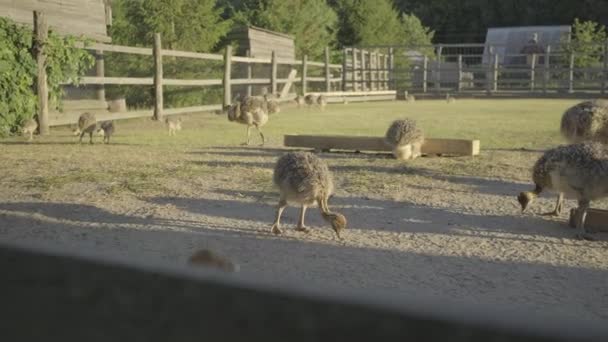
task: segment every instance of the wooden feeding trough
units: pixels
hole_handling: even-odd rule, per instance
[[[324,151],[337,150],[372,151],[389,152],[393,151],[392,147],[386,144],[383,137],[349,136],[292,135],[284,135],[284,145],[290,147],[301,147]],[[451,155],[472,156],[479,155],[480,151],[480,140],[451,139],[441,139],[427,138],[422,145],[420,152],[424,155]]]
[[[589,208],[587,211],[587,215],[585,221],[585,228],[591,231],[600,232],[608,232],[608,210],[597,209]],[[569,223],[570,227],[576,228],[576,221],[577,209],[573,208],[570,212]]]

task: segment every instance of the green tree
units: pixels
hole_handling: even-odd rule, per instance
[[[431,45],[434,34],[434,30],[433,32],[430,28],[424,26],[418,17],[413,14],[409,14],[403,13],[401,19],[402,26],[403,32],[403,38],[399,42],[407,45],[414,46],[418,46]]]
[[[575,18],[572,28],[572,38],[570,43],[566,49],[567,52],[571,52],[575,54],[574,63],[576,67],[588,67],[596,65],[600,63],[602,53],[604,47],[604,43],[608,37],[605,27],[596,22],[590,21],[581,21],[577,18]]]
[[[340,19],[338,35],[339,42],[341,46],[363,45],[389,45],[397,43],[403,39],[403,30],[402,25],[399,19],[399,13],[395,8],[392,0],[338,0],[333,2]]]
[[[294,36],[297,56],[301,56],[305,54],[312,58],[320,58],[326,46],[334,45],[337,19],[336,14],[330,6],[323,0],[262,0],[258,1],[240,1],[235,8],[237,12],[235,22],[252,25]]]

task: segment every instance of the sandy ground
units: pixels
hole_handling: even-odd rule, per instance
[[[397,181],[389,177],[405,169],[397,167],[373,167],[371,162],[366,163],[370,172],[386,176],[384,182],[373,183],[377,190],[365,195],[348,192],[350,179],[341,173],[349,167],[340,165],[340,158],[370,161],[377,157],[362,155],[323,154],[336,174],[337,192],[330,202],[333,209],[346,215],[350,226],[339,241],[315,209],[309,209],[306,224],[314,229],[308,234],[294,231],[299,209],[290,206],[283,215],[284,236],[269,234],[278,195],[273,191],[252,191],[245,179],[226,181],[217,176],[197,179],[194,187],[177,179],[169,186],[176,190],[169,194],[145,196],[123,193],[112,196],[96,196],[103,190],[95,183],[70,183],[54,191],[52,196],[42,196],[34,191],[15,194],[5,190],[0,195],[0,241],[25,243],[41,243],[70,250],[90,250],[133,259],[144,259],[183,264],[194,251],[206,247],[240,264],[239,276],[265,279],[278,282],[290,281],[312,287],[358,288],[373,291],[384,290],[409,296],[428,296],[447,297],[465,302],[517,307],[536,312],[552,313],[591,320],[608,320],[608,234],[596,233],[597,241],[581,241],[574,238],[576,232],[565,224],[568,209],[574,204],[571,200],[560,218],[540,217],[538,213],[552,209],[554,198],[552,194],[541,198],[530,213],[520,215],[514,195],[531,187],[517,168],[508,179],[426,174],[404,174]],[[270,179],[273,164],[280,152],[273,150],[257,150],[250,158],[240,157],[242,167],[262,168]],[[206,150],[187,155],[193,161],[208,162],[224,150]],[[459,158],[424,158],[419,163],[459,163]],[[525,152],[497,152],[497,158],[517,161]],[[237,150],[230,153],[248,155],[251,150]],[[394,181],[399,182],[398,191],[394,191]],[[526,157],[528,167],[534,157]]]

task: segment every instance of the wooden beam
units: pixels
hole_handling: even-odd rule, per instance
[[[423,82],[422,80],[423,93],[425,93],[427,92],[428,82],[428,63],[429,59],[427,55],[425,55],[423,61]]]
[[[397,91],[393,90],[385,90],[383,91],[350,91],[344,92],[340,91],[332,92],[310,92],[304,93],[305,95],[310,94],[318,95],[322,94],[326,96],[360,96],[383,95],[391,95],[395,96]]]
[[[276,51],[274,50],[272,51],[271,60],[271,94],[274,95],[276,94],[278,88],[277,87],[277,68],[278,68],[277,64],[277,60]]]
[[[304,55],[302,59],[302,67],[301,86],[302,90],[301,90],[303,95],[307,93],[307,71],[308,65],[307,61],[308,57],[307,55]]]
[[[155,97],[154,114],[153,118],[156,120],[162,120],[163,110],[164,105],[163,102],[163,82],[162,49],[161,38],[160,33],[154,33],[154,49],[153,47],[154,64],[155,71],[154,72],[154,81]]]
[[[343,50],[342,75],[341,73],[342,79],[342,85],[341,89],[342,91],[346,91],[347,74],[346,69],[347,71],[347,56],[348,56],[346,47]]]
[[[295,80],[297,74],[297,70],[296,69],[292,69],[289,74],[288,77],[287,81],[284,85],[281,91],[280,96],[281,99],[286,98],[289,93],[290,89],[292,85]]]
[[[329,47],[325,47],[324,55],[325,59],[325,85],[325,89],[327,92],[331,91],[331,84],[330,80],[331,76],[330,69],[329,63],[330,65],[330,56]]]
[[[457,58],[457,73],[458,79],[457,90],[459,93],[462,89],[462,84],[463,68],[463,64],[462,55],[459,54]]]
[[[546,48],[544,63],[543,68],[544,66],[543,81],[543,93],[547,93],[548,84],[550,80],[550,63],[551,47],[549,44]]]
[[[604,43],[603,53],[603,68],[602,79],[601,90],[601,94],[604,94],[607,85],[608,79],[608,41],[607,39]]]
[[[608,232],[608,210],[589,208],[587,211],[587,215],[585,221],[585,225],[586,229],[596,232]],[[569,222],[569,226],[576,229],[576,216],[578,211],[576,208],[572,208],[570,212]]]
[[[103,51],[99,50],[97,50],[95,54],[96,60],[96,76],[99,77],[104,77],[105,75],[105,67]],[[98,101],[99,100],[105,101],[105,86],[102,84],[97,86],[96,93]]]
[[[48,25],[45,13],[34,11],[34,27],[35,33],[34,48],[37,66],[37,85],[38,107],[38,118],[39,132],[41,135],[45,135],[49,134],[49,99],[48,84],[46,68],[46,53],[44,48],[48,37]]]
[[[535,89],[535,69],[537,57],[536,53],[531,55],[530,70],[530,91],[534,91]]]
[[[253,76],[252,66],[251,63],[248,63],[246,67],[246,78],[249,80],[251,80]],[[246,87],[246,92],[247,96],[252,96],[253,93],[252,88],[253,88],[251,84],[248,84]],[[247,57],[251,57],[251,50],[249,49],[247,49],[246,53]]]
[[[181,57],[188,58],[197,59],[212,60],[221,61],[223,60],[223,56],[219,54],[214,54],[194,52],[185,51],[169,50],[163,49],[162,52],[163,56]]]
[[[352,66],[351,70],[352,74],[352,91],[356,91],[360,88],[358,87],[357,70],[357,64],[356,66],[357,56],[356,49],[354,48],[353,47],[351,51],[352,55]]]
[[[574,54],[572,51],[569,56],[569,83],[568,81],[569,86],[568,91],[569,93],[573,93],[574,91]]]
[[[383,137],[355,136],[327,136],[305,135],[284,135],[284,145],[290,147],[303,147],[324,150],[338,149],[338,150],[373,151],[392,152],[392,148],[385,143]],[[479,140],[452,139],[441,139],[427,138],[422,146],[421,151],[424,154],[433,154],[474,156],[480,154],[480,144]]]
[[[229,44],[225,49],[224,56],[224,64],[223,87],[223,105],[224,107],[232,105],[231,84],[231,74],[232,52],[232,48]]]

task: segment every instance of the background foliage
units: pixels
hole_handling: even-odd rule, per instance
[[[6,18],[0,18],[0,137],[17,132],[24,121],[33,117],[37,109],[37,96],[34,89],[37,76],[36,62],[33,53],[33,33],[31,28],[19,25]],[[61,108],[62,83],[78,84],[79,78],[92,66],[94,61],[92,56],[84,50],[75,48],[76,38],[72,37],[62,37],[50,31],[48,41],[42,46],[47,55],[46,67],[48,79],[49,95],[52,104]]]

